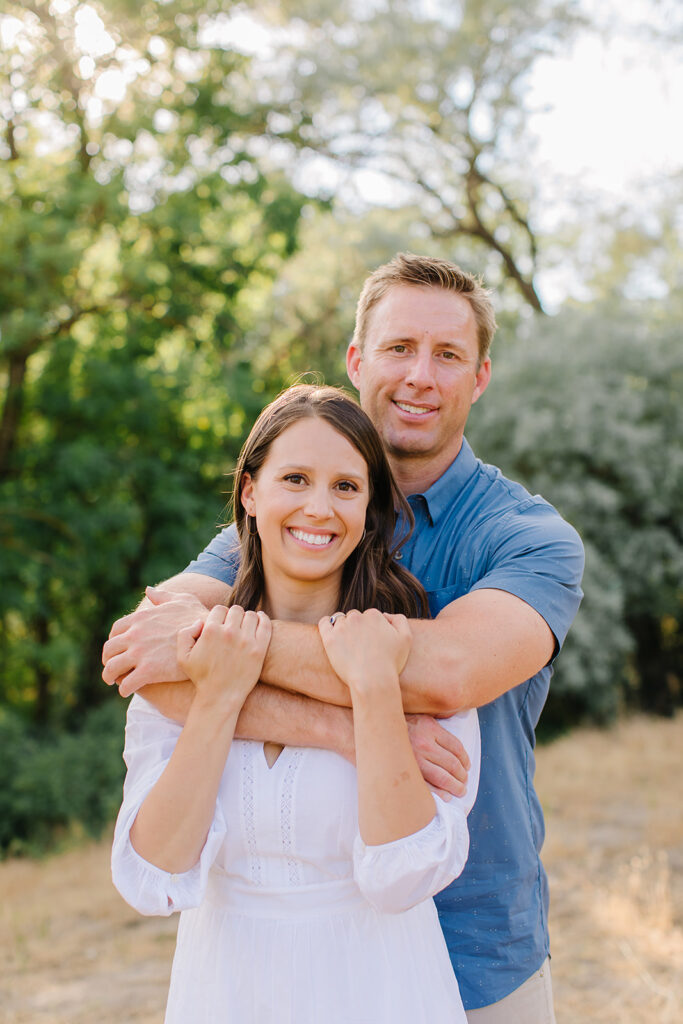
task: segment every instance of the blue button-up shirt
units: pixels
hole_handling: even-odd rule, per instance
[[[482,745],[481,775],[477,800],[469,818],[471,841],[469,858],[462,876],[434,898],[466,1010],[497,1002],[518,987],[539,968],[549,951],[547,922],[548,902],[547,879],[539,857],[545,831],[541,808],[533,786],[535,728],[547,696],[552,669],[548,667],[479,710]],[[555,636],[557,654],[580,602],[583,549],[577,534],[545,500],[504,477],[497,468],[480,463],[465,440],[458,457],[428,491],[408,497],[415,516],[415,530],[401,551],[402,563],[416,575],[427,591],[433,617],[456,598],[477,589],[499,589],[523,599],[543,617]],[[198,572],[232,583],[235,570],[234,527],[217,536],[186,571]],[[481,623],[482,644],[486,642],[487,623]]]

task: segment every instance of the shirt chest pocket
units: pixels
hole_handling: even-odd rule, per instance
[[[463,572],[460,581],[448,587],[434,590],[427,590],[427,594],[431,616],[435,618],[448,604],[467,593],[469,589],[469,575]]]

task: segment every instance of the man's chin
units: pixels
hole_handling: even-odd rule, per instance
[[[399,436],[393,436],[383,437],[383,441],[387,454],[396,459],[401,459],[428,458],[434,454],[433,439]]]

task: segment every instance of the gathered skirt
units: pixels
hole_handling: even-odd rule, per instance
[[[200,907],[181,913],[165,1024],[466,1024],[458,987],[431,898],[402,913],[381,913],[370,905],[350,880],[276,889],[251,886],[214,869],[210,874],[207,892]]]

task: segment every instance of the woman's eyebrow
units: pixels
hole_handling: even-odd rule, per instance
[[[277,468],[279,473],[286,472],[311,473],[315,472],[315,467],[299,464],[285,464]],[[365,477],[354,472],[350,472],[346,469],[334,470],[332,474],[335,477],[348,479],[354,481],[363,482]]]

